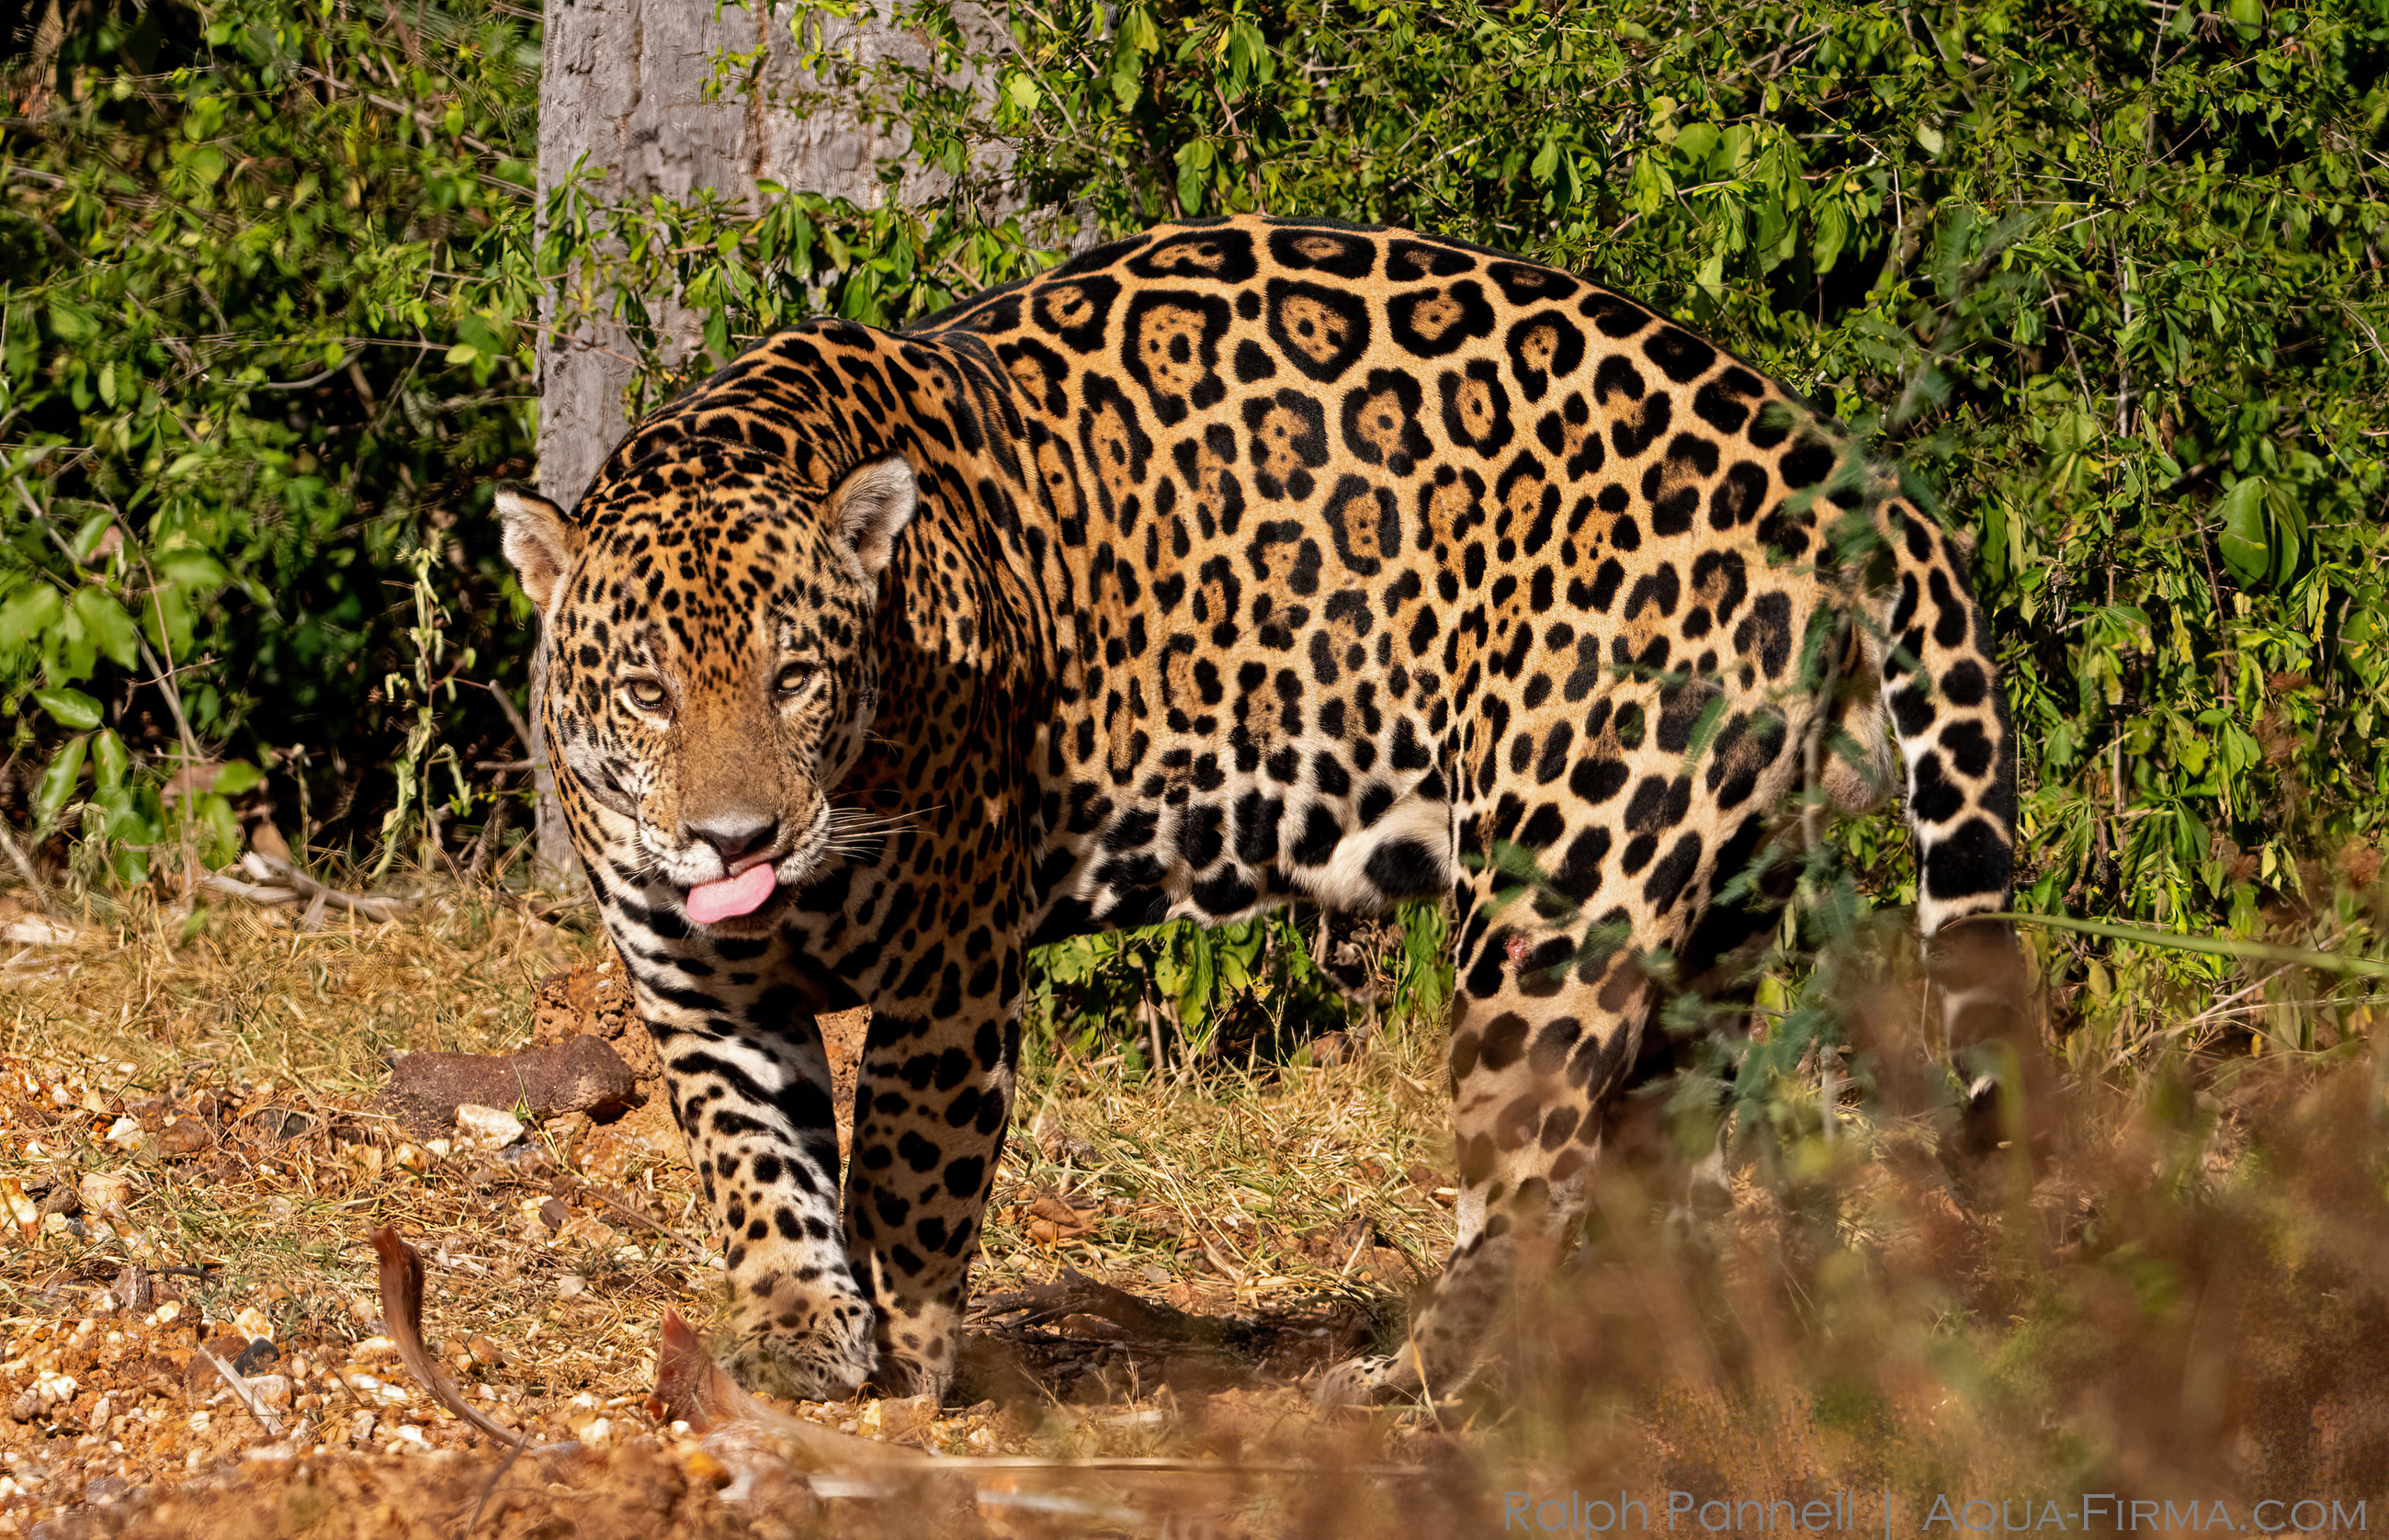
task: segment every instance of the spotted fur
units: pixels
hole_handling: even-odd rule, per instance
[[[1026,948],[1095,927],[1233,918],[1296,899],[1345,910],[1447,895],[1458,905],[1450,1053],[1462,1196],[1453,1257],[1399,1353],[1340,1369],[1330,1394],[1363,1399],[1453,1388],[1474,1368],[1496,1298],[1538,1241],[1566,1236],[1658,991],[1645,957],[1702,955],[1718,890],[1751,861],[1804,784],[1860,804],[1904,767],[1926,936],[2004,903],[2012,864],[2012,756],[1987,630],[1952,540],[1775,383],[1661,316],[1576,276],[1460,244],[1382,229],[1246,218],[1156,230],[971,300],[901,336],[824,321],[773,337],[634,428],[572,515],[506,492],[507,551],[541,611],[551,682],[543,719],[574,836],[669,1069],[674,1107],[724,1234],[749,1384],[824,1397],[862,1381],[936,1391],[952,1373],[957,1317],[1012,1101]],[[817,1012],[861,1001],[874,1007],[842,1200]],[[751,917],[694,924],[687,889],[770,861],[776,896]],[[1497,903],[1501,843],[1533,851],[1545,881],[1538,902]]]

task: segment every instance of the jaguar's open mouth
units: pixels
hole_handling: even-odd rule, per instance
[[[732,877],[696,885],[687,890],[683,904],[689,918],[699,924],[709,924],[750,914],[770,900],[779,885],[773,863],[760,862]]]
[[[826,811],[817,812],[811,827],[795,840],[793,847],[743,868],[725,877],[690,885],[680,890],[681,904],[688,919],[697,925],[723,927],[735,934],[747,934],[758,927],[764,927],[792,902],[796,893],[818,872],[824,851],[823,827],[827,821]]]

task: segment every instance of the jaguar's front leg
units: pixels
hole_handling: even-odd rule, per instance
[[[735,1343],[725,1361],[735,1378],[751,1389],[795,1399],[842,1399],[871,1374],[875,1362],[870,1303],[858,1289],[847,1258],[837,1207],[837,1156],[829,1067],[817,1025],[810,1012],[794,1009],[767,1020],[754,1008],[741,1020],[691,1014],[666,1002],[647,1016],[668,1075],[673,1110],[722,1233]]]
[[[894,1394],[942,1394],[952,1378],[967,1280],[1014,1096],[1020,959],[1016,949],[1004,958],[974,960],[966,976],[959,964],[923,999],[875,1004],[861,1072],[846,1202],[847,1232],[855,1275],[877,1305],[878,1385]],[[974,981],[988,990],[979,997],[968,993]]]

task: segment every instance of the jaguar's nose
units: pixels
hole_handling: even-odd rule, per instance
[[[685,826],[687,835],[710,846],[717,851],[725,866],[733,866],[742,859],[769,847],[776,839],[779,825],[775,820],[765,819],[747,822],[727,821],[707,825],[692,824]]]

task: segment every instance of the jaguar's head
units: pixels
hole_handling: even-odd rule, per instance
[[[895,542],[917,506],[914,474],[900,456],[861,465],[826,495],[796,483],[780,464],[732,449],[607,476],[573,517],[519,488],[499,490],[505,554],[543,618],[549,673],[543,729],[583,860],[670,887],[690,922],[731,934],[755,933],[835,852],[839,824],[828,795],[862,754],[878,695],[870,619]]]

